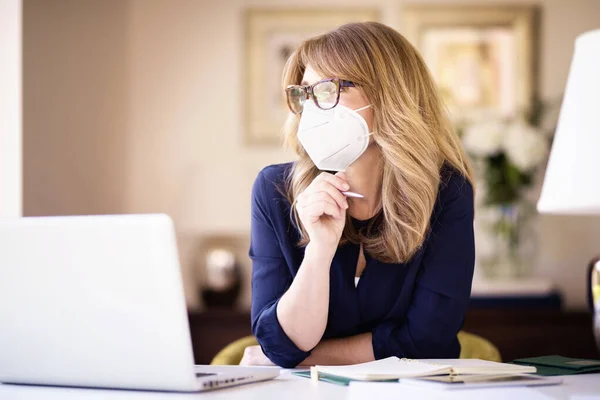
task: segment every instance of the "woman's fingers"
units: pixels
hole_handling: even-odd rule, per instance
[[[324,201],[328,202],[337,207],[339,207],[337,203],[328,193],[324,192],[317,192],[315,193],[307,194],[307,195],[301,203],[298,204],[301,206],[306,206],[319,201]]]
[[[323,215],[328,215],[334,218],[338,219],[342,219],[342,211],[338,206],[331,203],[327,201],[322,200],[318,200],[311,203],[304,207],[304,213],[309,217],[313,219],[319,218]]]
[[[314,192],[322,192],[326,193],[337,203],[340,208],[347,209],[348,207],[348,202],[345,196],[335,187],[328,182],[322,181],[315,185]]]
[[[300,202],[304,202],[305,204],[314,200],[327,199],[333,202],[338,206],[343,209],[348,209],[348,202],[345,196],[340,193],[336,188],[332,187],[328,182],[322,182],[314,188],[313,188],[311,192],[305,194],[302,199],[299,199]]]
[[[297,207],[301,220],[307,218],[313,223],[323,216],[326,215],[330,216],[335,219],[344,219],[344,212],[332,198],[330,195],[324,192],[318,192],[306,197],[309,198],[308,199],[298,203]]]
[[[348,202],[345,196],[340,192],[349,189],[349,185],[344,181],[345,175],[342,173],[337,176],[329,173],[321,173],[306,189],[305,191],[298,196],[296,207],[300,213],[314,221],[318,220],[322,215],[327,215],[337,219],[342,219],[344,216],[344,210],[348,208]]]
[[[274,365],[264,354],[260,346],[250,346],[245,349],[243,357],[241,361],[240,360],[240,365],[248,366],[257,365],[264,365],[262,366],[270,365]]]
[[[344,191],[349,190],[349,186],[345,179],[345,174],[343,173],[334,175],[324,172],[319,175],[315,179],[311,184],[315,184],[319,182],[323,182],[324,181],[329,183],[335,187],[340,191]]]
[[[334,176],[339,178],[346,182],[347,179],[346,174],[346,173],[342,171],[338,171]]]
[[[297,203],[301,206],[313,200],[318,193],[323,193],[327,195],[332,201],[336,202],[339,207],[343,209],[348,209],[348,202],[345,196],[335,187],[328,182],[323,180],[318,182],[314,183],[301,194],[298,196]]]

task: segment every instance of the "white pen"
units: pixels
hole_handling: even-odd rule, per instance
[[[353,198],[363,198],[365,197],[361,194],[350,191],[343,191],[341,192],[344,196],[348,197]]]

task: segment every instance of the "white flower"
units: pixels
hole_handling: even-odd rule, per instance
[[[462,139],[465,148],[467,152],[475,156],[486,157],[498,153],[501,149],[504,132],[505,128],[503,122],[497,119],[491,119],[473,124],[466,128]]]
[[[536,129],[522,120],[519,120],[509,126],[504,139],[504,147],[508,157],[511,162],[522,171],[527,171],[539,165],[545,158],[548,152],[548,143],[546,138]]]

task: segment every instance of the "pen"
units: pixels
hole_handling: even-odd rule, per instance
[[[344,196],[348,197],[353,198],[363,198],[365,197],[361,194],[349,191],[343,191],[341,192]]]

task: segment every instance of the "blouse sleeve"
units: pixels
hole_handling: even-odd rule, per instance
[[[251,241],[249,255],[252,261],[252,300],[251,313],[252,331],[266,356],[274,363],[285,368],[291,368],[295,367],[311,354],[299,349],[284,332],[278,320],[276,311],[279,300],[289,287],[293,278],[280,247],[278,240],[273,227],[274,225],[269,213],[272,202],[266,197],[264,169],[257,177],[252,190],[251,215]]]
[[[408,308],[405,321],[385,320],[371,331],[374,354],[377,359],[393,356],[412,358],[459,358],[460,348],[457,335],[462,325],[469,301],[474,268],[475,254],[473,224],[474,213],[473,188],[464,178],[457,179],[453,177],[448,181],[448,186],[440,190],[441,204],[436,220],[432,222],[432,229],[416,280],[411,302]]]

